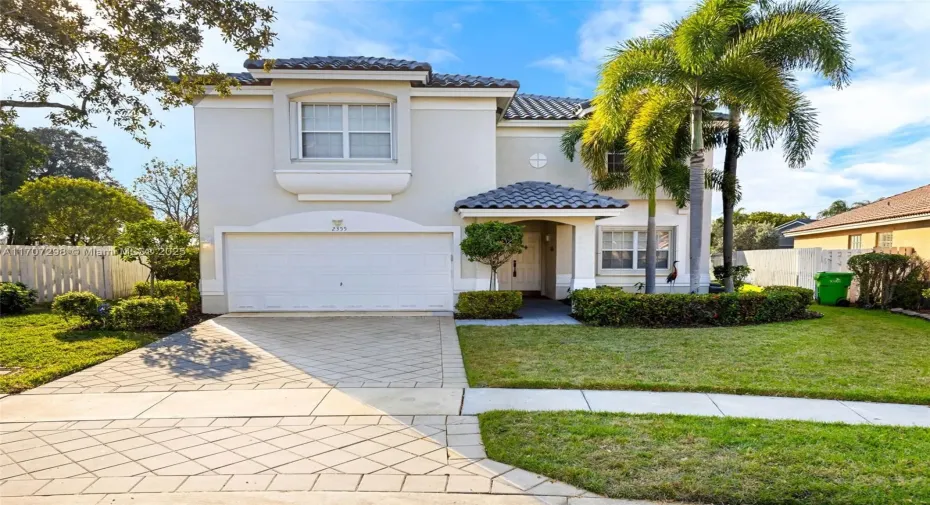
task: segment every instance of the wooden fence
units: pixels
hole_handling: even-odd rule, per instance
[[[850,257],[872,251],[868,249],[846,250],[826,250],[819,248],[801,248],[799,249],[781,249],[737,251],[734,256],[734,264],[738,266],[748,266],[753,270],[746,281],[759,286],[788,285],[814,289],[814,274],[821,271],[838,272],[849,272],[847,262]],[[716,254],[711,257],[714,265],[722,265],[722,255]]]
[[[71,291],[90,291],[103,298],[111,299],[129,296],[135,283],[148,279],[149,269],[136,262],[125,262],[116,255],[113,246],[15,246],[1,245],[0,250],[0,282],[20,282],[37,291],[39,302],[50,302],[55,296]]]

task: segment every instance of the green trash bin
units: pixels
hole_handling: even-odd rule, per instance
[[[816,297],[820,304],[827,305],[833,305],[848,306],[848,290],[851,284],[854,274],[850,273],[832,272],[819,272],[814,275],[816,290]]]

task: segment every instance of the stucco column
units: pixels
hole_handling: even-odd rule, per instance
[[[574,226],[573,241],[574,248],[573,259],[573,275],[571,287],[573,291],[579,289],[596,287],[595,277],[596,273],[596,230],[594,218],[582,220]]]

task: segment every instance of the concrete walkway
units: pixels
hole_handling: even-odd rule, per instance
[[[570,306],[560,301],[542,298],[525,298],[523,307],[516,312],[518,319],[499,319],[495,320],[481,319],[460,319],[455,321],[457,326],[473,325],[490,326],[557,325],[578,325],[582,323],[570,316],[571,310]]]
[[[519,389],[466,389],[462,410],[463,415],[473,415],[493,410],[549,411],[570,410],[583,410],[597,412],[673,414],[758,418],[777,420],[796,420],[858,424],[930,427],[930,407],[917,405],[774,397],[697,393],[623,391]]]

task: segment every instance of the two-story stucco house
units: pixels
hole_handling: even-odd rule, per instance
[[[592,193],[589,174],[578,162],[570,163],[560,152],[558,140],[566,127],[586,113],[585,100],[520,94],[518,82],[506,79],[434,73],[428,62],[356,57],[310,57],[276,60],[270,73],[262,70],[264,61],[246,61],[246,73],[233,74],[242,86],[225,98],[209,92],[194,105],[199,197],[203,309],[209,313],[287,311],[370,311],[451,312],[458,292],[488,288],[490,273],[486,266],[466,261],[458,248],[466,225],[489,219],[519,223],[525,226],[526,250],[500,271],[500,288],[533,292],[558,300],[571,290],[605,284],[630,287],[643,280],[646,204],[633,190],[600,195]],[[680,279],[688,279],[688,211],[662,198],[657,214],[660,292],[673,261],[679,260]],[[709,242],[710,194],[706,194],[704,244]],[[618,154],[610,163],[622,171],[622,159]],[[706,290],[708,272],[700,272]],[[675,290],[688,291],[686,281]]]

